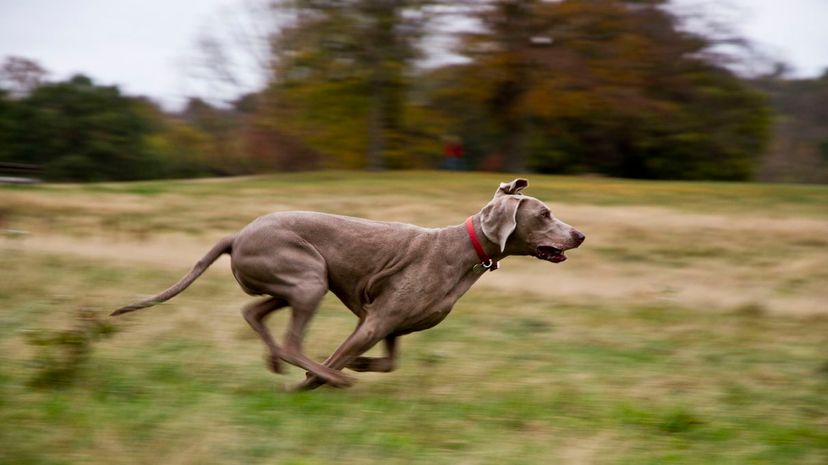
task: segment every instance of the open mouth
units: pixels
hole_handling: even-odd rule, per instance
[[[567,258],[564,253],[564,251],[558,248],[551,246],[537,246],[534,256],[537,258],[554,263],[559,263],[565,261]]]

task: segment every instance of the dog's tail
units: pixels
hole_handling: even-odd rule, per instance
[[[191,271],[178,282],[166,290],[155,296],[120,308],[112,313],[111,316],[115,316],[152,306],[168,300],[179,294],[190,285],[213,263],[222,255],[231,251],[235,235],[225,237],[221,240],[201,259],[196,263]]]

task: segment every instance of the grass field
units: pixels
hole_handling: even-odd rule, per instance
[[[485,204],[505,175],[421,172],[376,174],[325,172],[222,180],[0,187],[0,406],[0,464],[548,464],[828,464],[828,187],[808,186],[623,181],[610,179],[532,176],[526,193],[547,201],[556,215],[587,233],[587,242],[560,266],[518,256],[506,260],[501,271],[485,275],[437,328],[402,338],[400,368],[391,374],[357,374],[359,382],[349,390],[320,389],[309,393],[285,393],[281,387],[304,376],[297,368],[280,377],[265,371],[260,344],[238,313],[249,299],[235,284],[224,257],[183,295],[162,306],[112,321],[103,316],[114,308],[160,290],[177,280],[216,240],[270,211],[304,209],[435,226],[458,224]],[[306,350],[321,360],[351,331],[356,319],[331,296],[312,325]],[[285,327],[284,311],[269,321],[276,332]]]

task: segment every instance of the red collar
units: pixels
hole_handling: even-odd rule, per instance
[[[493,271],[499,269],[499,263],[487,255],[478,239],[474,227],[473,218],[471,215],[465,222],[466,229],[470,240],[481,262],[475,265],[474,270],[479,273],[486,271]]]

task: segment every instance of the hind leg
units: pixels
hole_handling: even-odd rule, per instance
[[[327,290],[327,286],[319,287],[315,290],[305,288],[301,293],[289,299],[292,310],[289,326],[285,334],[284,347],[282,358],[292,364],[303,368],[329,384],[338,387],[345,387],[351,385],[354,380],[340,371],[319,363],[307,357],[302,350],[303,341],[307,325],[317,310]]]
[[[258,334],[268,350],[266,361],[269,369],[276,373],[283,373],[280,361],[282,357],[282,351],[276,343],[264,322],[264,318],[272,312],[284,307],[288,304],[285,300],[277,297],[271,297],[260,301],[251,303],[245,306],[242,311],[243,316],[252,329]]]
[[[306,327],[325,293],[326,289],[311,291],[305,289],[301,297],[291,298],[292,315],[285,339],[285,347],[281,348],[275,341],[264,322],[264,318],[269,314],[287,305],[288,301],[280,297],[272,297],[247,305],[242,312],[245,319],[248,323],[260,337],[268,350],[267,362],[269,369],[277,373],[283,372],[280,359],[309,371],[331,385],[344,387],[352,384],[353,380],[337,370],[333,370],[310,359],[302,351],[302,343]]]
[[[238,236],[233,246],[232,261],[234,276],[247,292],[273,296],[292,308],[289,328],[282,348],[277,347],[269,335],[262,338],[277,356],[286,362],[306,370],[335,386],[345,386],[352,383],[351,378],[309,358],[302,352],[302,343],[307,325],[317,310],[328,289],[328,269],[324,258],[313,246],[290,230],[278,229],[266,225],[260,228],[254,228]],[[268,313],[264,308],[257,311],[254,307],[249,311],[251,324],[260,335],[267,334],[257,315]]]

